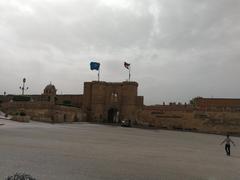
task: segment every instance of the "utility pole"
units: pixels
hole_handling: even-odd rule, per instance
[[[27,90],[30,88],[26,87],[25,88],[26,78],[23,78],[23,85],[19,87],[21,89],[22,93],[23,96],[26,89]]]

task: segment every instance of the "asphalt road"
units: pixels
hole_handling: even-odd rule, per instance
[[[111,126],[90,124],[85,123],[77,124],[50,124],[34,122],[28,123],[19,123],[8,120],[0,120],[0,132],[0,180],[17,172],[25,172],[40,180],[128,180],[157,180],[161,179],[165,180],[188,180],[197,179],[216,180],[220,179],[227,180],[235,180],[240,179],[240,138],[232,138],[238,146],[232,148],[232,157],[225,156],[224,147],[219,145],[224,137],[222,136],[193,133],[158,130],[149,130],[130,128],[124,128]]]

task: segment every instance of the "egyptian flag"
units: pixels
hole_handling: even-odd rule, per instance
[[[130,69],[130,64],[126,62],[124,62],[124,66],[125,68]]]

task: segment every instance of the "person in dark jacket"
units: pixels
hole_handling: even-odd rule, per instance
[[[230,147],[231,142],[234,146],[236,146],[234,142],[230,139],[229,135],[226,135],[228,136],[224,139],[225,140],[221,142],[221,146],[224,142],[225,143],[225,147],[226,155],[229,156],[230,156],[230,151],[231,145]]]

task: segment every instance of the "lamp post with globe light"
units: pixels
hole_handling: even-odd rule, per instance
[[[26,78],[23,78],[23,85],[19,87],[21,89],[22,93],[23,96],[26,89],[27,90],[30,88],[26,87],[25,88]]]

